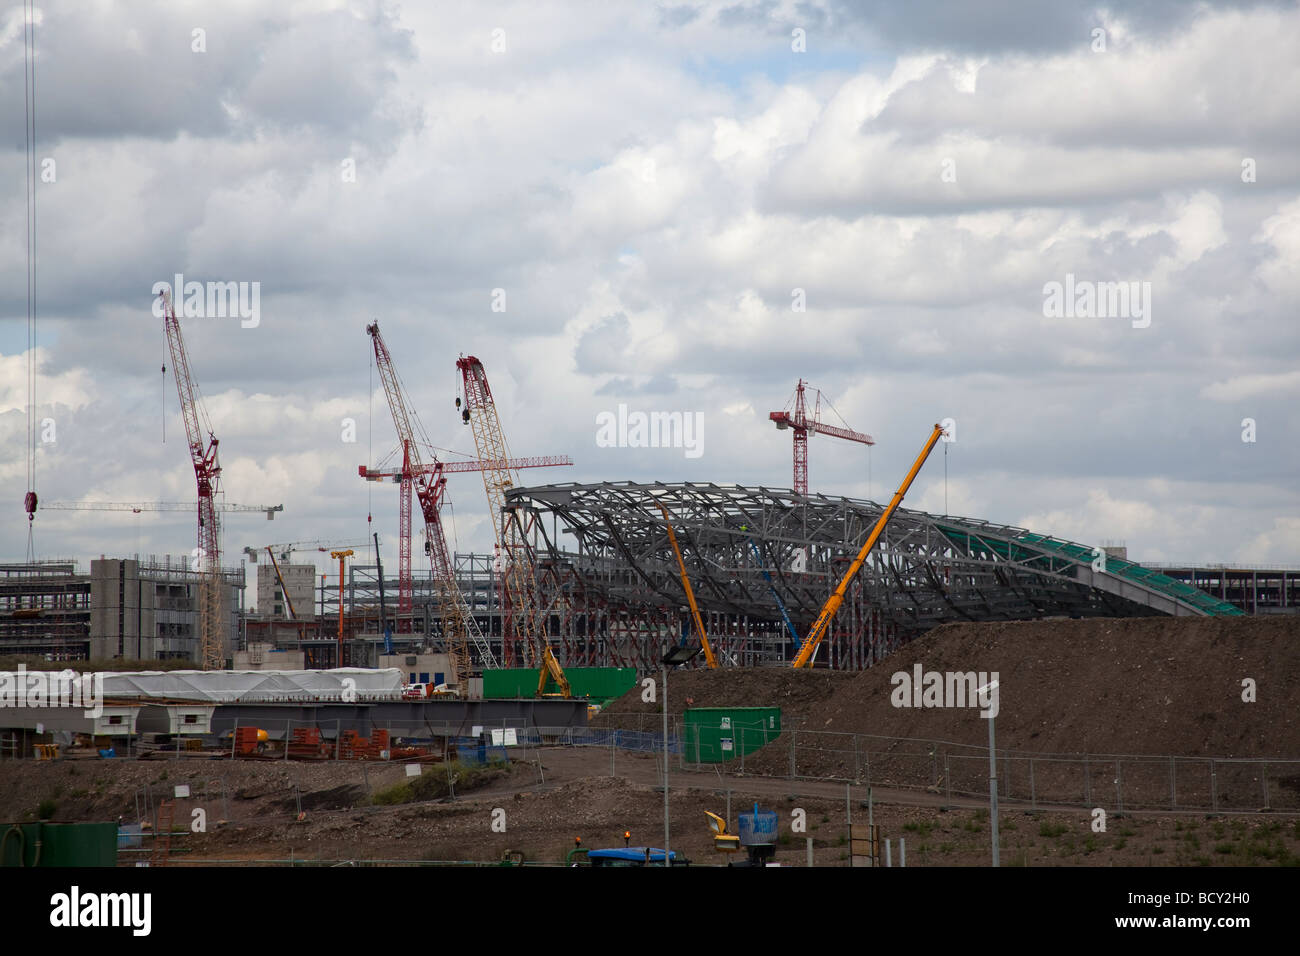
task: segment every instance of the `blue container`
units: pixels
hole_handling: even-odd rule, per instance
[[[142,847],[143,835],[142,826],[138,824],[126,824],[118,826],[117,843],[119,849],[138,849]]]
[[[779,822],[778,814],[773,811],[760,811],[756,810],[752,813],[738,813],[739,831],[739,841],[742,846],[752,846],[772,844],[777,842]]]

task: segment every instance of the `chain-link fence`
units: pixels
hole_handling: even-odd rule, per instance
[[[999,799],[1042,805],[1103,806],[1119,810],[1300,811],[1300,760],[1117,754],[1055,754],[996,749]],[[859,785],[926,791],[944,796],[985,797],[989,791],[990,763],[988,748],[945,741],[788,729],[774,742],[752,752],[745,740],[745,728],[736,729],[736,756],[721,762],[683,764],[693,770],[714,766],[724,770],[791,779],[843,782]]]
[[[607,751],[613,769],[619,752],[657,754],[664,752],[663,717],[657,714],[603,715],[590,727],[544,727],[520,718],[473,726],[432,721],[365,725],[361,730],[349,729],[343,721],[266,721],[204,738],[140,739],[121,753],[156,759],[211,758],[214,748],[234,758],[291,761],[385,761],[411,763],[457,762],[470,766],[522,759],[536,762],[539,747]],[[1032,806],[1100,806],[1122,810],[1250,811],[1300,811],[1300,760],[1129,754],[1056,754],[997,748],[998,797]],[[736,726],[721,752],[704,753],[699,732],[684,733],[680,715],[670,720],[667,749],[676,769],[924,791],[945,797],[987,797],[990,771],[988,748],[946,741],[808,730],[789,723],[774,741],[770,731]]]

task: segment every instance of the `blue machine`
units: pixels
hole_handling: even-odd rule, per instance
[[[764,564],[761,553],[755,541],[751,538],[749,544],[754,555],[760,571],[767,583],[776,601],[784,622],[791,635],[797,650],[802,646],[802,642],[788,614],[785,606],[776,588],[772,577]]]
[[[628,847],[592,850],[587,852],[587,858],[591,866],[664,866],[664,849],[640,846],[635,847]],[[668,851],[669,865],[682,865],[685,861],[679,858],[676,851]]]

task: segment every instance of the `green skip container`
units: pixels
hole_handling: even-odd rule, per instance
[[[687,709],[684,713],[683,758],[687,763],[719,763],[738,758],[759,749],[778,737],[781,732],[781,712],[779,707],[708,707]]]
[[[115,867],[117,862],[118,828],[117,823],[0,823],[0,867]]]

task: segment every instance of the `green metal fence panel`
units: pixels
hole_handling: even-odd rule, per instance
[[[637,684],[637,671],[633,668],[601,667],[573,667],[564,669],[574,695],[591,698],[594,702],[603,703],[621,696]],[[492,699],[530,698],[536,695],[540,670],[525,668],[505,669],[485,670],[483,674],[483,693],[485,698]],[[547,693],[559,692],[552,681],[548,680]]]
[[[689,763],[712,763],[723,762],[753,752],[778,737],[781,732],[781,712],[779,707],[709,707],[687,709],[683,716],[683,757]]]

